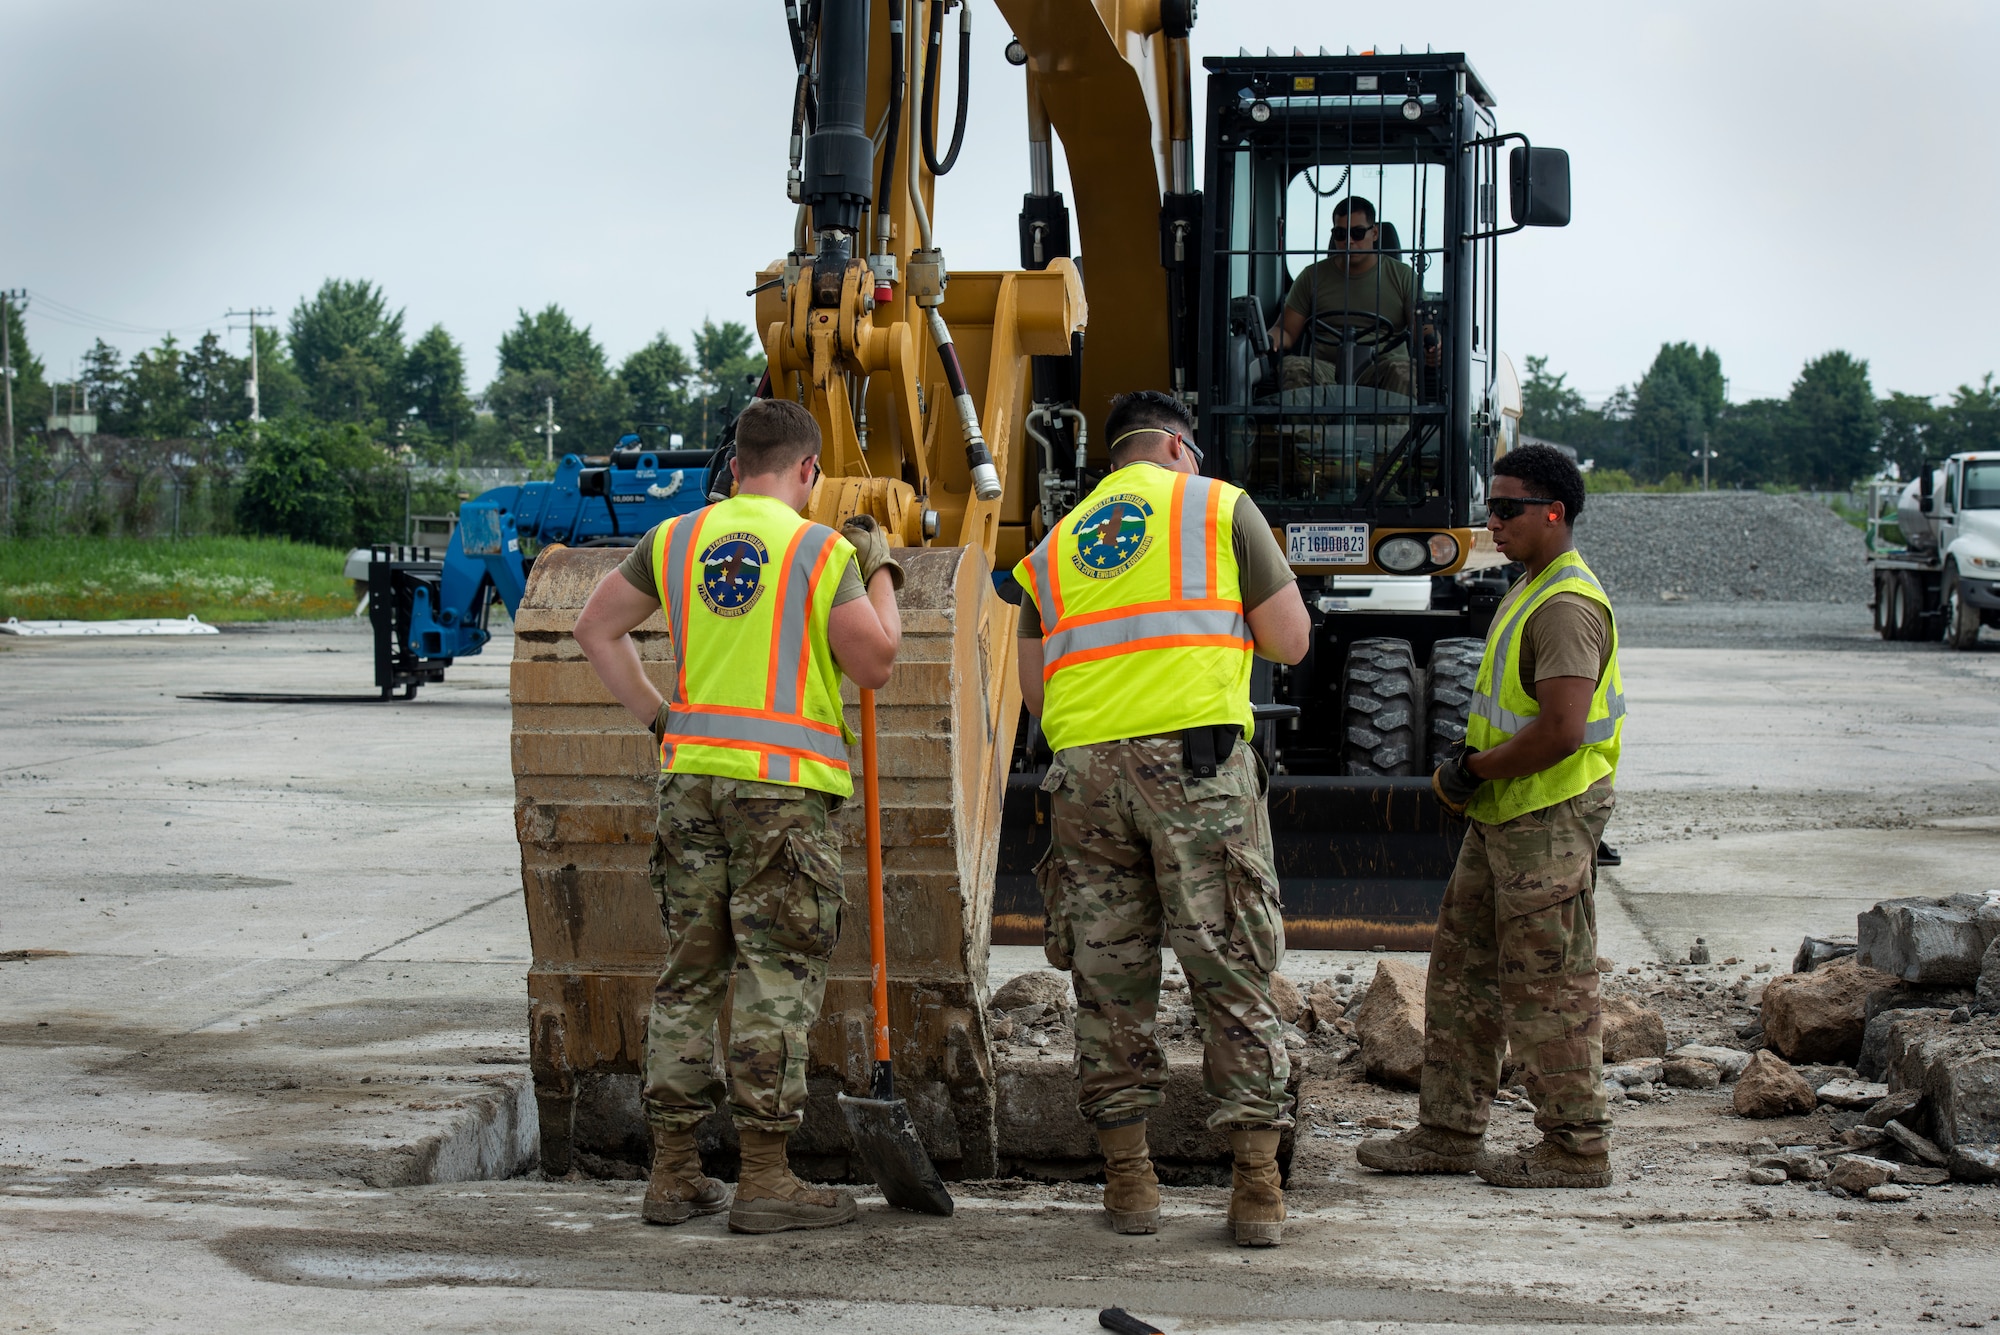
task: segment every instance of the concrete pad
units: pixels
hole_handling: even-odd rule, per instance
[[[1683,959],[1697,934],[1706,937],[1714,958],[1783,956],[1786,969],[1802,935],[1854,934],[1857,915],[1883,898],[1912,895],[1938,896],[1991,889],[2000,875],[2000,831],[1980,827],[1932,826],[1913,831],[1854,829],[1727,835],[1715,840],[1652,844],[1636,848],[1623,867],[1602,871],[1600,901],[1601,950],[1617,959]],[[1607,922],[1606,899],[1628,922]]]
[[[456,1174],[519,1172],[503,1152],[525,1123],[525,955],[508,776],[504,644],[405,706],[221,706],[174,699],[201,689],[367,691],[369,666],[362,628],[337,624],[175,640],[15,644],[0,655],[0,827],[10,831],[1,891],[0,1259],[0,1328],[532,1330],[578,1328],[941,1331],[1082,1329],[1114,1302],[1171,1331],[1316,1331],[1393,1321],[1409,1328],[1595,1326],[1969,1322],[2000,1315],[1999,1188],[1932,1187],[1898,1207],[1741,1182],[1742,1147],[1755,1136],[1805,1137],[1807,1123],[1741,1123],[1703,1092],[1618,1115],[1617,1187],[1594,1193],[1508,1193],[1466,1180],[1384,1178],[1357,1168],[1343,1120],[1414,1113],[1414,1099],[1307,1072],[1284,1248],[1240,1253],[1222,1235],[1223,1189],[1169,1187],[1161,1236],[1119,1239],[1103,1230],[1092,1185],[956,1184],[957,1217],[918,1220],[868,1200],[855,1228],[755,1240],[727,1234],[720,1218],[667,1230],[639,1226],[637,1182],[505,1180],[374,1187]],[[1802,932],[1851,920],[1853,897],[1908,869],[1941,886],[1993,864],[1991,732],[1989,658],[1805,655],[1633,649],[1642,677],[1624,795],[1627,864],[1600,902],[1600,929],[1652,954],[1677,931],[1791,947]],[[1938,782],[1904,787],[1871,747],[1896,738],[1884,710],[1907,708],[1951,725],[1926,737]],[[1804,767],[1698,741],[1753,725],[1813,751]],[[1294,952],[1285,970],[1303,983],[1339,969],[1364,980],[1380,955]],[[995,950],[996,979],[1043,964],[1038,950]],[[1699,682],[1739,665],[1745,686],[1719,697]],[[1885,707],[1881,679],[1892,670],[1911,702]],[[1909,809],[1900,831],[1882,814],[1883,796]],[[1526,1135],[1529,1119],[1509,1113],[1496,1134]]]

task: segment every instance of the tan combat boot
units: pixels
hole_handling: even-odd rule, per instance
[[[854,1221],[859,1210],[853,1196],[843,1191],[809,1187],[790,1173],[786,1149],[788,1133],[740,1129],[741,1171],[727,1226],[734,1232],[765,1233],[830,1227]]]
[[[1476,1172],[1488,1183],[1505,1187],[1534,1187],[1588,1189],[1609,1187],[1614,1179],[1607,1154],[1577,1155],[1545,1140],[1530,1149],[1481,1154]]]
[[[642,1219],[649,1224],[675,1225],[695,1216],[717,1213],[729,1207],[730,1193],[728,1186],[703,1174],[693,1131],[670,1131],[656,1125],[652,1127],[653,1154],[651,1174],[642,1206]]]
[[[1160,1222],[1160,1194],[1146,1139],[1146,1123],[1143,1119],[1126,1125],[1097,1129],[1096,1134],[1105,1162],[1106,1181],[1102,1203],[1114,1232],[1125,1234],[1157,1234]]]
[[[1356,1149],[1357,1160],[1365,1167],[1388,1173],[1413,1174],[1448,1174],[1474,1172],[1478,1168],[1483,1137],[1436,1127],[1421,1126],[1394,1136],[1364,1140]]]
[[[1233,1154],[1233,1188],[1227,1214],[1238,1246],[1273,1246],[1279,1242],[1286,1213],[1276,1156],[1282,1134],[1277,1129],[1233,1130],[1228,1134]]]

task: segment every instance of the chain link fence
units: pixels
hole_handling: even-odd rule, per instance
[[[211,439],[132,439],[105,434],[77,437],[60,433],[19,439],[13,460],[0,460],[0,537],[19,539],[74,537],[167,539],[233,535],[239,532],[238,503],[246,461],[240,449]],[[370,540],[413,542],[421,521],[455,520],[458,502],[497,487],[528,480],[528,470],[493,468],[455,470],[425,466],[380,469],[366,476],[369,511],[383,531]]]

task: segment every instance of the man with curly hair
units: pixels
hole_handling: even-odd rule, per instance
[[[1465,739],[1432,777],[1440,801],[1467,820],[1463,844],[1441,908],[1427,977],[1425,1043],[1417,1129],[1362,1143],[1356,1156],[1367,1167],[1398,1173],[1476,1173],[1496,1186],[1609,1187],[1609,1124],[1602,1081],[1602,1037],[1593,898],[1598,843],[1611,812],[1625,706],[1611,601],[1573,546],[1573,525],[1586,500],[1582,476],[1573,461],[1551,446],[1514,449],[1494,465],[1487,526],[1499,550],[1526,570],[1496,611],[1479,673]],[[1484,1137],[1506,1050],[1520,1066],[1543,1140],[1529,1150],[1498,1152],[1484,1149]]]

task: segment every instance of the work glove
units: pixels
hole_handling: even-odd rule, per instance
[[[1478,751],[1461,741],[1456,743],[1432,775],[1432,788],[1439,801],[1455,816],[1463,816],[1469,804],[1484,781],[1471,772],[1467,762]]]
[[[652,736],[657,743],[661,742],[668,727],[671,707],[670,703],[663,699],[649,728]]]
[[[867,585],[878,570],[888,569],[894,588],[900,591],[904,583],[904,571],[892,554],[886,535],[871,515],[857,514],[843,523],[840,533],[854,546],[863,584]]]

